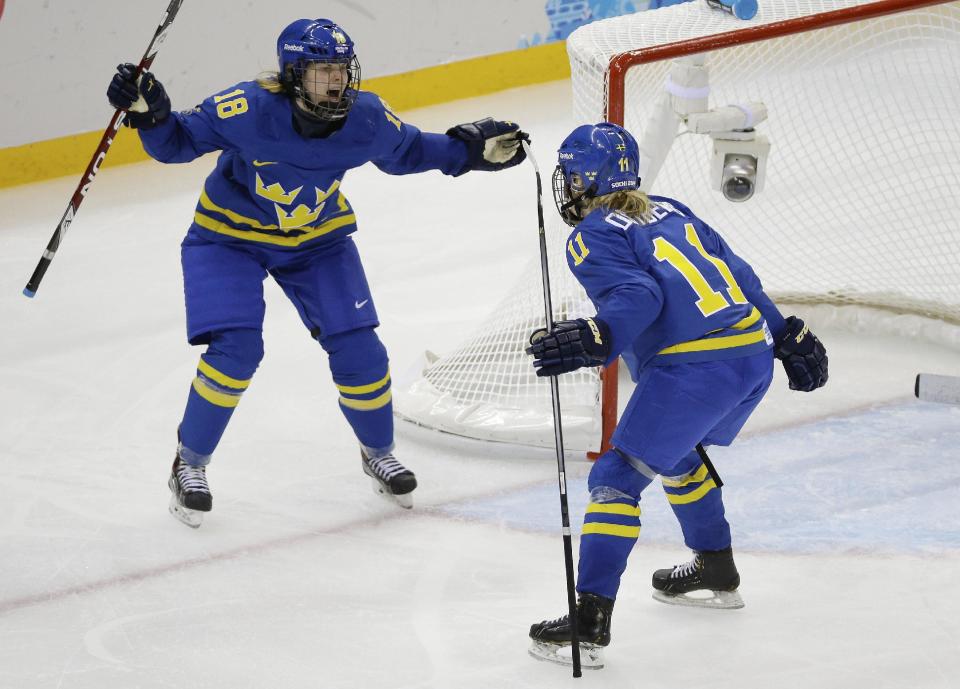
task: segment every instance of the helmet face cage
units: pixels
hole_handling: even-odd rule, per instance
[[[328,121],[339,120],[346,116],[358,96],[361,77],[361,70],[358,58],[354,55],[344,59],[322,60],[300,60],[287,67],[288,74],[284,75],[285,80],[290,86],[298,107],[317,119]]]
[[[582,125],[573,130],[562,143],[558,152],[559,162],[553,177],[554,199],[561,216],[568,225],[575,226],[583,217],[583,200],[638,188],[639,148],[634,138],[623,128],[612,123],[602,122],[595,125]]]
[[[354,43],[341,27],[329,19],[300,19],[287,26],[279,37],[277,45],[281,82],[292,97],[299,110],[314,118],[325,121],[335,121],[345,117],[359,94],[361,75],[360,65],[354,51]]]
[[[552,182],[553,195],[556,207],[561,217],[568,226],[575,227],[582,219],[582,201],[594,196],[595,184],[587,188],[586,183],[581,175],[574,171],[564,172],[562,165],[557,165],[553,173]]]

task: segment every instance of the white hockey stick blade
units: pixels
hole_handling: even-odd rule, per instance
[[[915,385],[915,394],[917,398],[926,401],[948,404],[960,405],[960,377],[921,373],[917,375]]]
[[[169,505],[169,511],[177,520],[190,527],[195,529],[200,527],[202,523],[204,513],[184,507],[179,503],[175,495],[171,495],[171,499]]]
[[[660,602],[672,605],[719,609],[736,609],[743,608],[745,604],[738,591],[722,591],[704,590],[691,592],[687,594],[668,594],[655,589],[651,597]]]
[[[535,659],[565,666],[572,666],[572,652],[571,643],[561,644],[548,643],[531,640],[531,645],[527,652]],[[598,670],[604,668],[603,648],[594,644],[579,643],[581,666],[584,669]]]

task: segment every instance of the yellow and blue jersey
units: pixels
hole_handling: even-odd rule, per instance
[[[771,349],[774,335],[779,335],[785,327],[783,317],[767,295],[752,268],[729,248],[721,236],[679,202],[665,197],[651,197],[652,205],[649,214],[642,220],[600,207],[589,214],[570,234],[567,245],[568,265],[596,307],[598,317],[610,326],[613,350],[607,364],[622,353],[635,380],[644,367],[743,357]]]
[[[222,151],[213,172],[207,178],[196,209],[193,226],[219,242],[255,242],[281,249],[295,249],[307,243],[338,239],[356,230],[356,217],[340,186],[347,170],[371,162],[389,174],[406,174],[435,169],[451,175],[461,174],[467,166],[466,144],[447,135],[426,133],[400,120],[376,94],[361,91],[341,128],[324,138],[305,138],[293,128],[292,102],[285,95],[272,93],[251,82],[242,82],[209,98],[191,110],[173,114],[153,129],[139,131],[145,148],[153,158],[167,163],[188,162],[208,152]]]

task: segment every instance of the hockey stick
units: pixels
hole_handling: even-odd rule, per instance
[[[926,401],[950,404],[960,405],[960,377],[921,373],[917,375],[915,383],[915,394],[917,398]]]
[[[86,196],[113,141],[126,116],[126,111],[117,109],[111,119],[65,211],[23,292],[26,297],[34,297],[44,276],[73,220],[82,202]],[[137,77],[151,66],[171,24],[174,20],[183,0],[171,0],[151,41],[136,70]]]
[[[721,488],[724,484],[706,452],[706,451],[702,444],[698,443],[695,449],[706,468],[709,474],[714,481],[717,488]]]
[[[565,475],[565,465],[559,393],[557,376],[550,376],[559,489],[569,617],[571,626],[571,638],[573,677],[581,677],[581,670],[577,612],[574,581],[571,534]],[[541,173],[528,141],[521,139],[522,146],[535,171],[537,187],[537,204],[539,235],[539,244],[545,311],[546,326],[549,332],[553,325],[553,315],[543,210]]]

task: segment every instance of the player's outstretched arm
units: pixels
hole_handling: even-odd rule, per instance
[[[124,124],[135,129],[145,130],[153,128],[168,118],[171,111],[171,103],[162,84],[149,72],[145,72],[137,79],[136,74],[136,66],[130,63],[125,63],[118,66],[107,90],[108,101],[116,108],[126,110],[127,114]]]
[[[786,319],[786,329],[776,343],[774,351],[775,356],[782,361],[791,389],[809,392],[825,385],[828,379],[828,360],[825,348],[820,341],[798,317],[791,316]]]
[[[467,165],[462,172],[474,170],[496,171],[519,165],[527,155],[520,144],[522,139],[530,143],[529,135],[521,131],[516,123],[485,118],[475,122],[457,125],[447,130],[446,135],[461,140],[466,144],[468,154]]]

